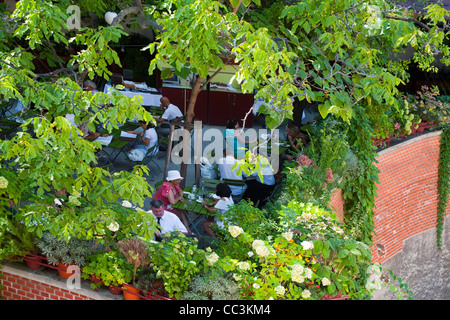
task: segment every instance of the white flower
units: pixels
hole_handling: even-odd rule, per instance
[[[314,246],[312,242],[308,241],[303,241],[301,244],[303,248],[303,250],[313,249]]]
[[[294,264],[292,267],[292,273],[295,274],[301,275],[303,273],[304,269],[302,265],[300,264]]]
[[[256,283],[254,283],[253,286],[254,289],[259,289],[260,287],[260,285]]]
[[[265,245],[264,241],[260,240],[254,240],[252,244],[253,249],[257,249],[256,248],[261,246],[265,246]]]
[[[229,226],[228,231],[230,232],[231,236],[235,238],[239,236],[243,231],[243,229],[237,226]]]
[[[305,268],[304,273],[305,273],[305,277],[309,279],[311,279],[313,274],[313,271],[311,269],[307,268]]]
[[[219,257],[216,253],[212,252],[214,253],[211,253],[211,254],[207,256],[207,261],[212,265],[216,262],[218,261]]]
[[[258,246],[260,247],[255,248],[256,254],[262,257],[268,256],[270,253],[270,252],[267,247],[263,246]]]
[[[111,231],[115,232],[119,230],[119,224],[116,222],[111,222],[108,226],[107,228]]]
[[[304,281],[304,277],[298,274],[291,274],[291,277],[292,281],[300,283],[303,283]]]
[[[302,295],[303,299],[304,297],[305,299],[310,297],[311,295],[310,291],[305,289],[306,290],[303,290]]]
[[[7,188],[8,184],[8,180],[5,177],[1,176],[0,177],[0,189],[3,189]]]
[[[303,266],[299,264],[294,264],[292,267],[291,273],[291,277],[292,281],[300,283],[303,283],[304,281],[304,276],[302,275],[304,270]]]
[[[74,188],[73,187],[72,195],[77,198],[79,198],[81,195],[81,193]]]
[[[62,202],[57,198],[55,198],[54,201],[55,204],[61,206],[62,206]]]
[[[81,205],[80,201],[75,197],[71,195],[70,194],[68,203],[75,205],[73,206],[77,206]]]
[[[242,277],[236,274],[233,274],[233,278],[237,281],[238,281],[242,280]]]
[[[125,200],[122,202],[122,206],[126,208],[132,208],[132,205],[129,201]]]
[[[247,262],[240,262],[237,264],[240,269],[243,270],[250,270],[250,264]]]
[[[280,295],[284,295],[285,293],[285,289],[282,285],[278,285],[275,289],[275,292]]]
[[[251,251],[250,251],[247,253],[249,257],[251,257],[255,254]]]
[[[293,233],[291,232],[286,232],[282,233],[282,236],[288,241],[292,240],[293,236]]]
[[[329,286],[331,283],[329,279],[325,277],[320,281],[322,281],[322,285],[325,286]]]
[[[252,244],[253,249],[255,250],[256,254],[263,257],[268,255],[271,253],[265,245],[264,241],[260,240],[254,240]]]

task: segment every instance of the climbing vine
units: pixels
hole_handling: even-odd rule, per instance
[[[372,245],[372,234],[374,230],[374,222],[373,222],[375,202],[379,170],[375,165],[376,161],[373,142],[371,138],[373,130],[369,121],[364,115],[364,108],[360,107],[355,110],[355,115],[348,127],[348,132],[349,144],[359,161],[359,169],[345,179],[342,189],[342,197],[345,202],[344,207],[345,213],[344,217],[348,232],[357,239],[369,245]]]
[[[450,125],[446,124],[443,128],[441,134],[440,152],[438,170],[438,194],[437,217],[437,244],[440,248],[442,244],[442,233],[444,226],[443,222],[444,222],[445,213],[448,203],[450,171]]]

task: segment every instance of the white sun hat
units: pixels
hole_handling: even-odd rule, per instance
[[[180,174],[179,171],[175,170],[171,170],[167,172],[169,173],[168,174],[166,178],[167,181],[170,181],[178,179],[183,179]]]

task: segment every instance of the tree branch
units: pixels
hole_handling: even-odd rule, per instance
[[[137,5],[136,1],[134,1],[135,5],[136,6],[126,8],[121,10],[113,20],[111,24],[113,26],[118,24],[123,21],[126,17],[127,16],[131,14],[135,14],[138,15],[139,23],[142,27],[150,26],[162,32],[163,28],[163,27],[154,21],[150,19],[146,18],[141,5]]]
[[[428,31],[432,30],[431,29],[429,26],[422,22],[418,20],[413,18],[399,17],[383,14],[383,18],[397,20],[409,22],[412,22],[422,27]]]

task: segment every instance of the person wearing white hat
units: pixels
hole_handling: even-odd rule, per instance
[[[183,191],[179,186],[179,184],[183,178],[177,170],[169,170],[166,179],[163,183],[157,190],[153,198],[154,200],[157,199],[162,201],[164,205],[165,210],[173,213],[177,215],[182,222],[186,228],[189,234],[194,234],[189,227],[189,221],[185,211],[180,209],[172,208],[172,204],[173,205],[179,202],[184,202]]]

